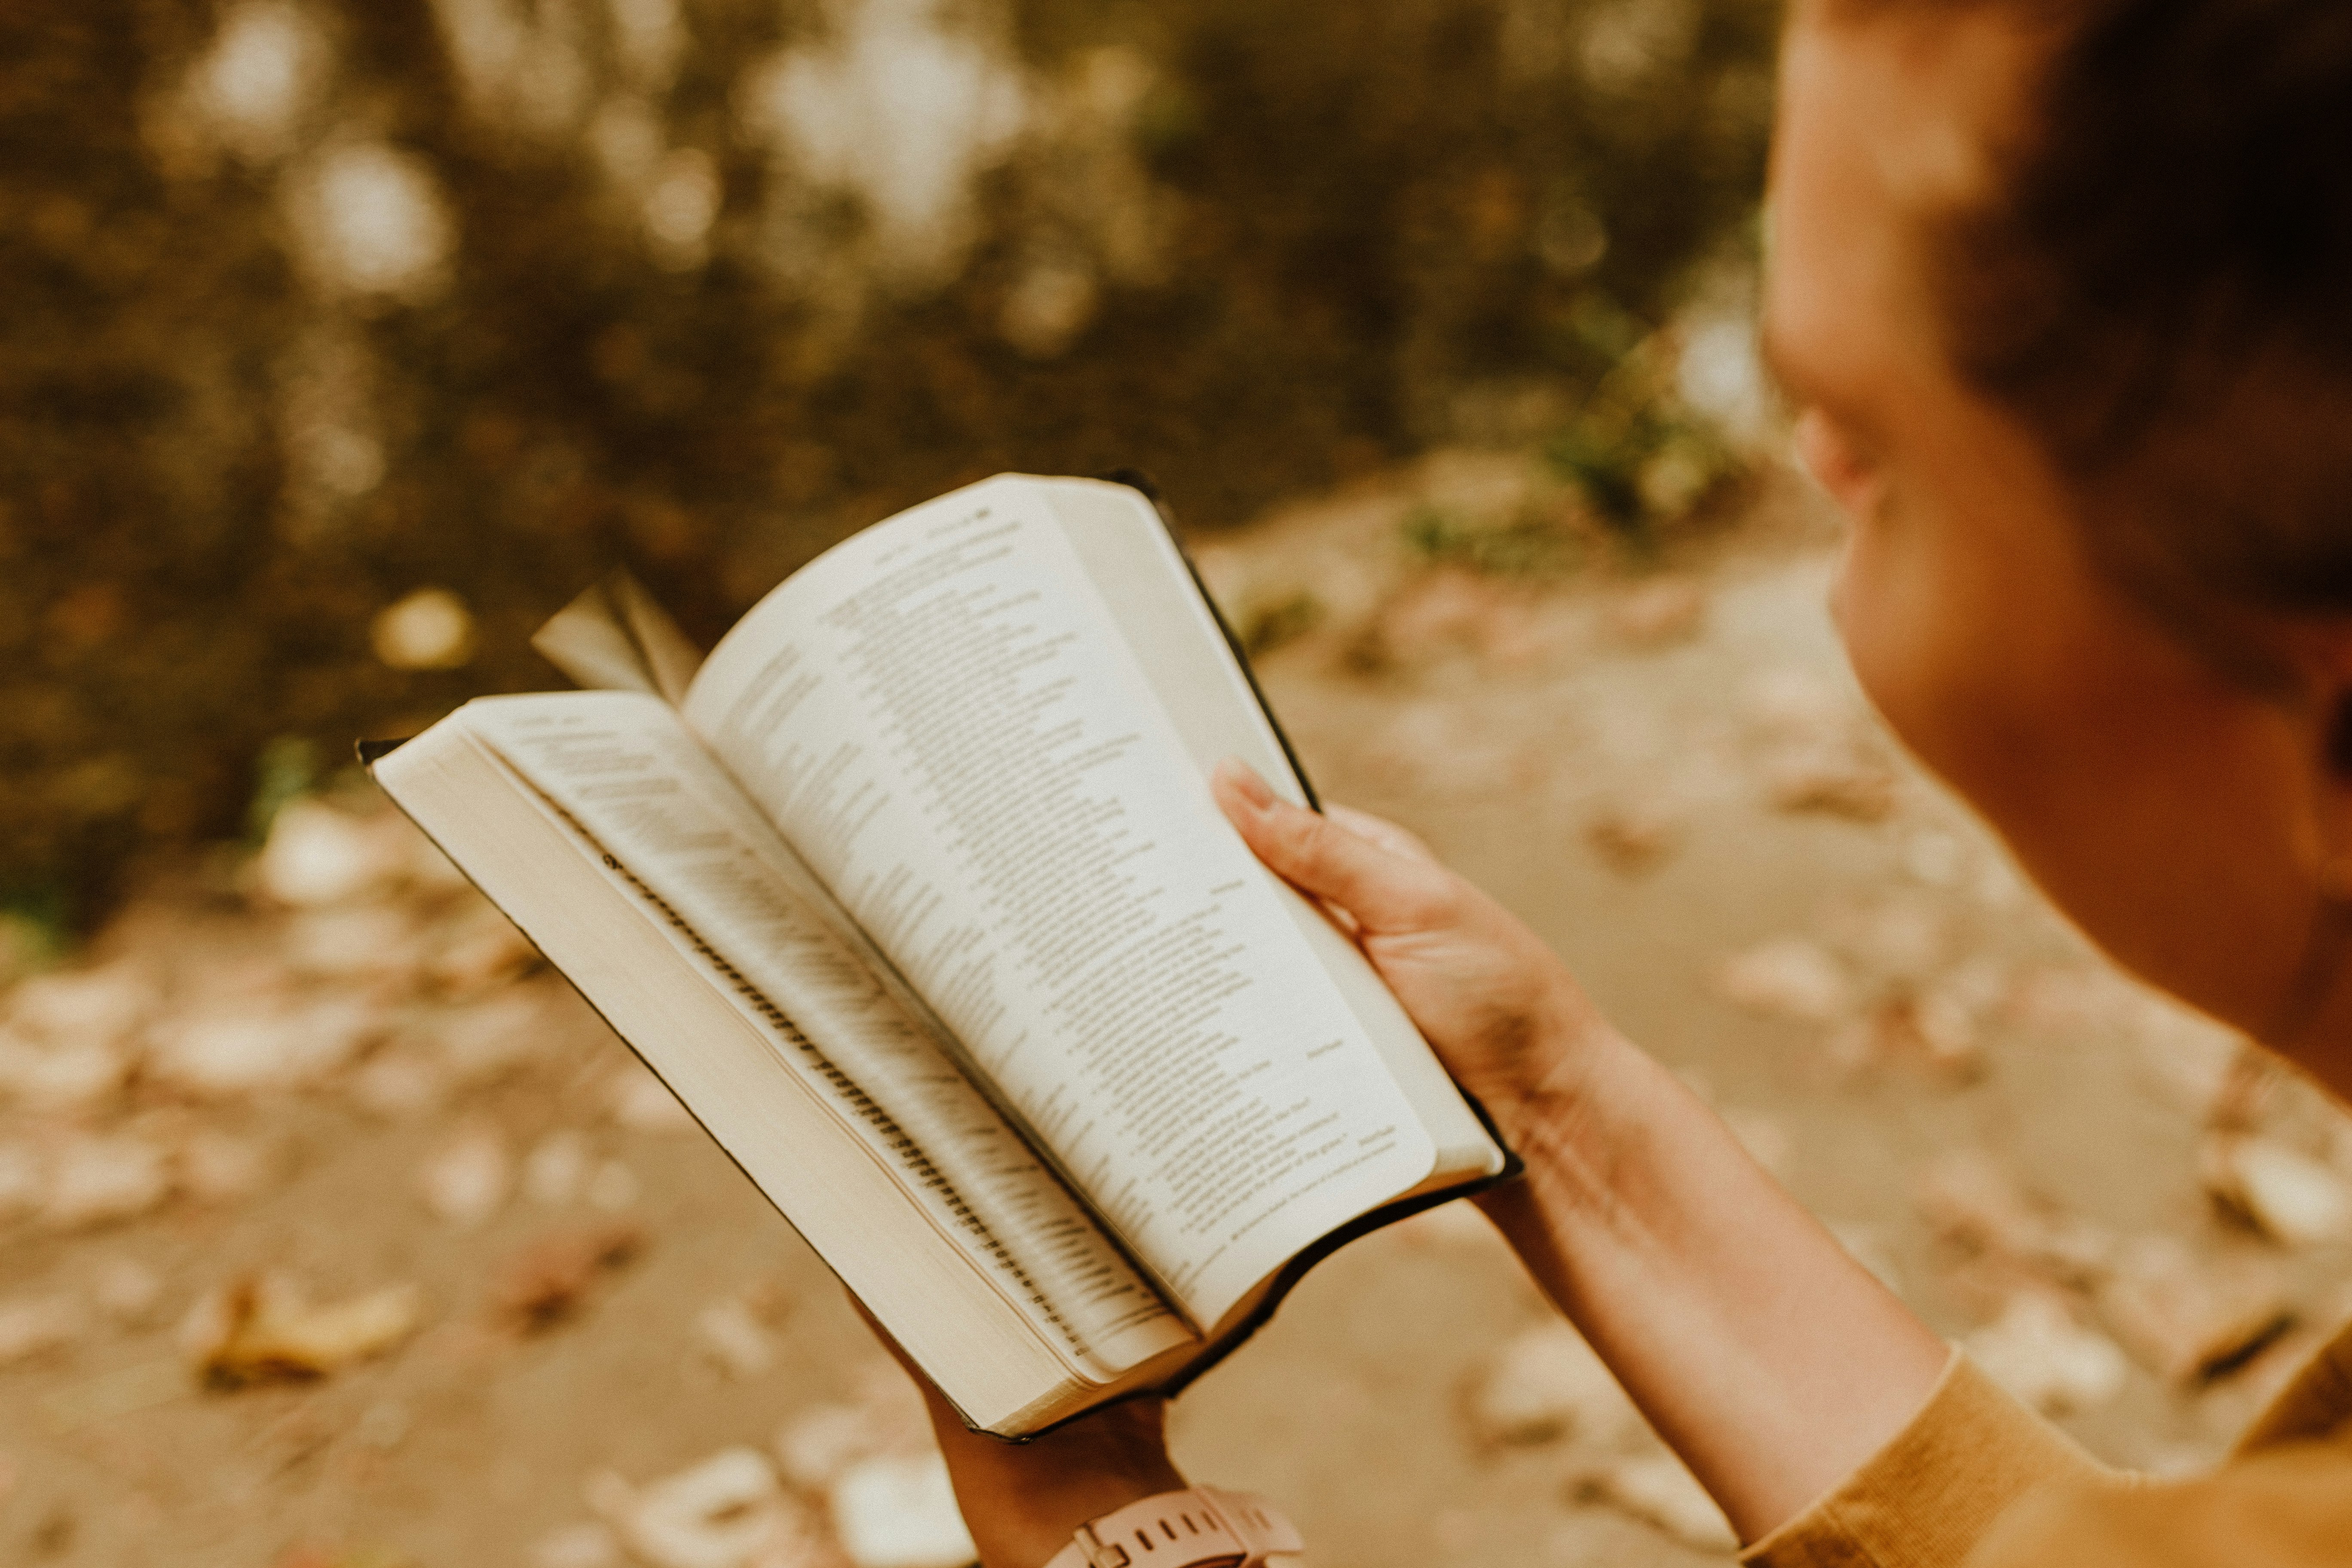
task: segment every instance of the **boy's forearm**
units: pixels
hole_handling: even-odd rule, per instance
[[[1948,1349],[1747,1153],[1718,1116],[1652,1059],[1617,1037],[1581,1043],[1585,1070],[1510,1117],[1528,1175],[1480,1201],[1539,1283],[1585,1334],[1655,1427],[1722,1504],[1743,1539],[1754,1539],[1792,1516],[1876,1451],[1923,1404],[1948,1360]]]

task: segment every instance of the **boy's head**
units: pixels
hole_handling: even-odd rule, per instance
[[[2352,688],[2352,10],[2336,0],[1797,0],[1785,51],[1766,299],[1767,349],[1796,405],[1806,458],[1855,521],[1835,599],[1856,670],[1899,731],[1989,815],[2061,903],[2126,963],[2248,1027],[2278,1026],[2295,1001],[2315,906],[2351,886],[2352,793],[2337,770],[2336,715]]]

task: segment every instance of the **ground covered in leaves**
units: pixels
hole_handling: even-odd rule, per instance
[[[962,1549],[909,1394],[792,1232],[505,923],[361,789],[286,806],[258,857],[152,880],[83,954],[0,995],[0,1560],[62,1567],[425,1568],[499,1562],[548,1568],[950,1568]],[[1821,608],[1831,546],[1794,488],[1767,477],[1746,528],[1685,560],[1597,559],[1567,574],[1512,556],[1508,539],[1557,480],[1523,458],[1450,454],[1288,510],[1202,549],[1202,568],[1259,651],[1268,691],[1325,793],[1402,819],[1538,926],[1629,1030],[1713,1098],[1757,1153],[1941,1330],[2112,1462],[2168,1472],[2210,1461],[2312,1341],[2352,1310],[2352,1136],[2306,1090],[2247,1068],[2233,1040],[2119,980],[2050,915],[1962,811],[1902,762],[1844,676]],[[1281,1499],[1327,1568],[1589,1563],[1659,1568],[1725,1558],[1724,1525],[1469,1208],[1453,1206],[1357,1244],[1320,1269],[1260,1339],[1176,1406],[1179,1458],[1198,1477]]]

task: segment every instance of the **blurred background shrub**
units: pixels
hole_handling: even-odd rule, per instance
[[[784,573],[857,525],[987,472],[1149,469],[1195,529],[1442,444],[1524,447],[1582,489],[1603,523],[1632,537],[1683,502],[1754,390],[1739,372],[1776,7],[1761,0],[13,0],[0,16],[0,908],[53,931],[93,917],[142,852],[238,836],[368,734],[412,730],[468,695],[552,681],[523,640],[539,620],[613,563],[627,563],[707,641]],[[1421,549],[1476,552],[1425,518]]]

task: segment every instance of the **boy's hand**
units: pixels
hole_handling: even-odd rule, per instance
[[[1560,963],[1531,931],[1492,899],[1444,867],[1415,836],[1383,819],[1338,805],[1320,815],[1280,800],[1247,765],[1228,758],[1212,777],[1217,801],[1249,847],[1272,869],[1340,916],[1455,1079],[1482,1101],[1513,1145],[1540,1101],[1573,1097],[1594,1045],[1615,1037]]]
[[[1528,1165],[1528,1180],[1488,1193],[1480,1206],[1747,1540],[1764,1536],[1878,1451],[1925,1402],[1948,1362],[1948,1348],[1756,1163],[1724,1124],[1688,1088],[1610,1028],[1534,933],[1390,824],[1335,809],[1328,817],[1277,801],[1254,773],[1227,762],[1213,779],[1221,805],[1265,864],[1352,921],[1364,950],[1460,1083],[1481,1099]]]

